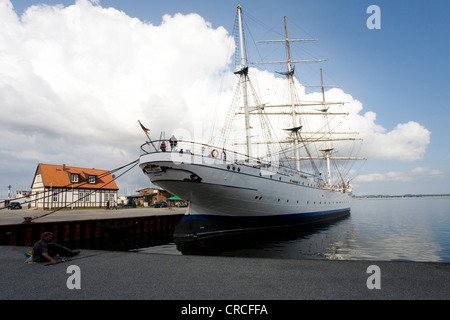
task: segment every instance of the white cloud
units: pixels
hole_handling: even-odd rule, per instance
[[[204,120],[207,115],[196,111],[215,100],[217,88],[209,84],[217,82],[223,72],[227,70],[231,55],[230,44],[232,40],[223,28],[212,29],[210,24],[197,14],[164,16],[162,24],[157,26],[129,17],[124,13],[112,8],[103,8],[86,0],[81,0],[68,7],[39,5],[28,8],[19,20],[9,1],[0,0],[0,19],[2,23],[0,34],[0,77],[1,129],[14,137],[15,143],[25,145],[27,149],[39,149],[39,152],[29,152],[29,158],[36,154],[36,161],[44,160],[40,155],[61,153],[53,162],[61,162],[63,157],[76,152],[82,155],[79,160],[93,151],[97,156],[113,146],[124,149],[129,158],[144,138],[136,120],[140,119],[158,137],[160,129],[172,130],[181,123],[196,120]],[[3,140],[2,148],[8,144]]]
[[[372,129],[375,127],[373,120],[366,118],[365,124],[369,126],[362,133],[365,139],[364,150],[368,157],[374,159],[390,159],[406,161],[414,161],[423,158],[427,147],[430,142],[430,138],[431,132],[417,122],[411,121],[397,125],[392,131],[385,133]]]
[[[384,159],[406,161],[413,161],[422,159],[430,142],[431,132],[417,122],[411,121],[404,123],[397,124],[395,128],[389,131],[379,124],[376,123],[376,113],[369,111],[362,115],[359,113],[363,111],[362,103],[339,89],[332,89],[327,92],[327,99],[331,101],[346,101],[343,110],[349,113],[349,128],[360,132],[360,136],[363,140],[361,155],[373,160],[378,159]]]
[[[389,131],[381,125],[376,123],[376,113],[372,111],[364,112],[363,104],[341,89],[333,88],[325,92],[326,100],[330,102],[346,102],[342,105],[331,105],[330,112],[345,112],[350,115],[342,122],[342,117],[329,117],[330,123],[330,129],[338,125],[342,126],[341,130],[351,132],[357,131],[363,142],[359,151],[359,156],[366,157],[371,160],[383,159],[388,160],[413,161],[422,159],[430,142],[431,132],[419,123],[412,121],[397,124],[393,129]],[[261,102],[274,105],[289,103],[281,100],[288,97],[285,80],[265,71],[253,73],[253,79],[263,82],[258,85],[257,90],[261,96]],[[322,101],[322,94],[317,92],[306,94],[304,86],[298,85],[299,97],[301,101]],[[323,126],[323,120],[318,117],[302,123],[304,130],[314,132],[320,130]],[[313,109],[306,107],[304,111],[313,111]],[[279,126],[286,129],[286,124]]]

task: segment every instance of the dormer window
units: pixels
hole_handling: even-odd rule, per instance
[[[90,175],[89,178],[89,183],[91,184],[95,184],[96,182],[96,176]]]
[[[79,181],[79,175],[77,174],[71,174],[71,182],[74,183],[78,183]]]

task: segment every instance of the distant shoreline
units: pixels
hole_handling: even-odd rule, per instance
[[[412,198],[431,197],[450,197],[450,194],[420,194],[416,195],[410,194],[407,194],[403,195],[353,195],[353,198]]]

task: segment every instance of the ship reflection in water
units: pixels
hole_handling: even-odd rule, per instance
[[[190,242],[179,242],[138,250],[140,252],[172,254],[187,254],[287,259],[363,260],[382,261],[398,261],[439,262],[450,263],[450,238],[448,230],[450,230],[450,197],[439,197],[427,198],[372,199],[361,200],[352,202],[352,213],[346,217],[328,224],[281,231],[276,233],[272,232],[245,234],[207,239]]]
[[[345,217],[330,223],[297,227],[275,231],[255,232],[216,236],[210,238],[194,239],[175,239],[175,244],[169,244],[162,246],[143,249],[139,249],[139,252],[152,253],[223,256],[263,258],[292,259],[339,259],[335,252],[341,243],[351,242],[354,234],[350,217]]]

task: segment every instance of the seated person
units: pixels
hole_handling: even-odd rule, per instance
[[[57,254],[61,257],[72,257],[79,254],[79,251],[75,251],[65,247],[53,242],[53,233],[49,232],[44,232],[41,237],[41,240],[37,241],[33,248],[32,253],[32,258],[33,262],[47,262],[49,261],[55,265],[56,261],[57,260],[53,259]]]

